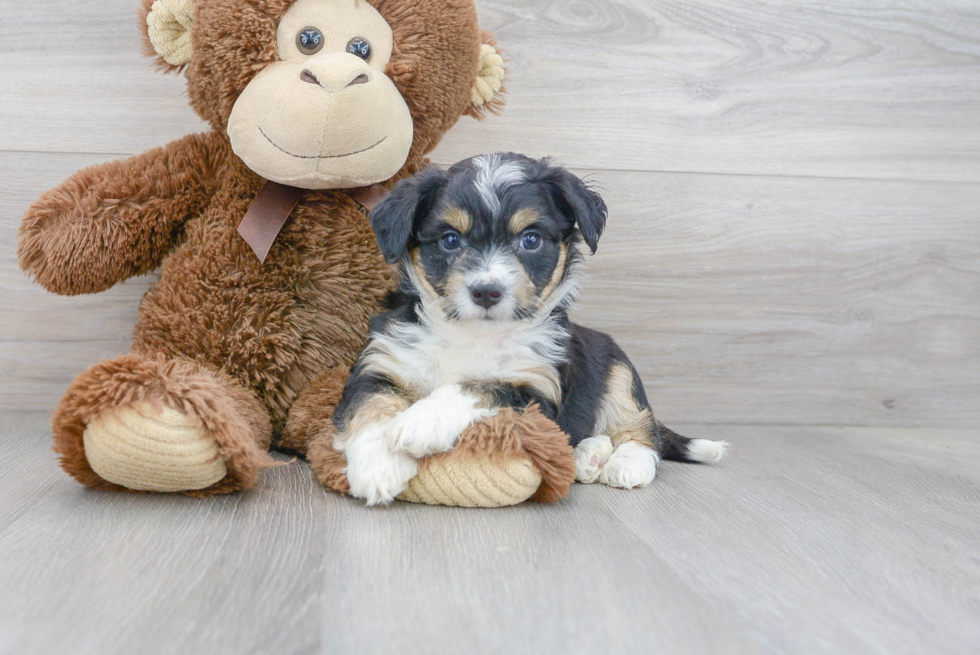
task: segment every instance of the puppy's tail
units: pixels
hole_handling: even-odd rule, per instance
[[[656,426],[661,437],[662,449],[661,455],[663,459],[701,463],[714,463],[720,461],[728,449],[728,443],[724,441],[715,441],[704,439],[691,439],[678,434],[657,421]]]

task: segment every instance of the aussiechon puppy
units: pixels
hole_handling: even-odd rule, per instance
[[[372,213],[372,224],[386,261],[397,263],[401,287],[388,298],[388,311],[374,318],[369,341],[356,362],[334,415],[337,448],[345,454],[351,493],[373,504],[390,502],[417,472],[416,458],[451,449],[461,432],[471,423],[491,415],[500,407],[522,408],[535,402],[569,434],[575,449],[577,480],[631,489],[653,481],[660,457],[695,462],[716,462],[725,451],[725,443],[679,436],[655,420],[636,369],[610,336],[571,323],[566,315],[577,291],[582,267],[581,240],[594,254],[607,217],[602,198],[568,170],[516,154],[492,154],[466,160],[445,171],[432,168],[399,183]]]

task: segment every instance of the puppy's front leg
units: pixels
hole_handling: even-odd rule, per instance
[[[346,471],[351,495],[364,499],[368,505],[385,504],[390,503],[407,488],[409,481],[419,472],[416,459],[405,453],[391,451],[388,442],[388,430],[392,419],[386,419],[369,425],[347,444],[343,451],[348,464]]]
[[[346,473],[350,486],[351,495],[365,499],[368,505],[389,503],[408,486],[408,482],[417,474],[417,461],[406,453],[392,452],[389,443],[389,431],[394,417],[408,406],[408,402],[402,397],[390,391],[383,383],[376,380],[355,379],[348,382],[348,388],[334,415],[338,430],[334,444],[336,449],[343,453],[347,463]]]
[[[451,450],[464,429],[473,423],[496,414],[497,409],[486,407],[485,398],[468,390],[457,383],[440,387],[396,416],[389,426],[390,444],[393,451],[410,455],[417,458]]]

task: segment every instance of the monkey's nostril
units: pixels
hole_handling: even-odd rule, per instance
[[[320,85],[319,79],[308,69],[304,69],[301,73],[300,77],[302,81],[313,84]]]
[[[353,79],[348,85],[349,86],[366,83],[370,80],[367,75],[362,73]]]

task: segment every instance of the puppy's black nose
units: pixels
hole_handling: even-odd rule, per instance
[[[470,288],[471,298],[476,304],[488,309],[499,303],[503,296],[503,288],[498,284],[490,283],[477,285]]]

